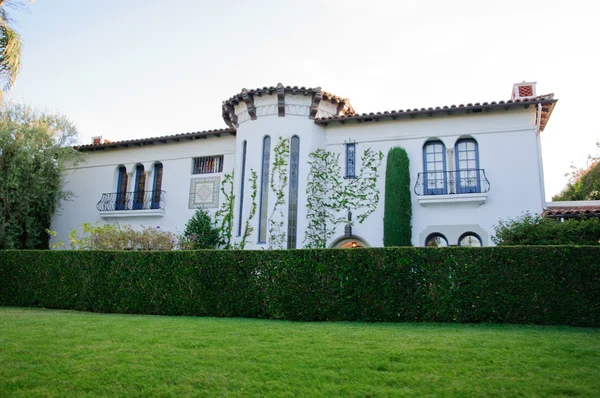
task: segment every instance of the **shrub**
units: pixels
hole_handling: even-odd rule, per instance
[[[71,249],[104,250],[170,250],[174,249],[176,239],[175,235],[169,232],[160,231],[160,227],[146,227],[139,231],[134,230],[128,225],[121,226],[117,223],[103,225],[84,223],[81,236],[77,230],[73,230],[69,237]]]
[[[99,251],[0,251],[0,305],[26,306],[123,313],[270,318],[304,321],[410,321],[520,323],[600,326],[600,247],[547,246],[525,247],[447,248],[373,248],[357,250],[231,251],[217,250],[147,252]]]
[[[198,209],[186,225],[180,244],[182,249],[194,250],[199,249],[215,249],[220,243],[219,230],[218,230],[206,209]]]
[[[386,172],[384,221],[384,246],[411,246],[412,230],[411,222],[412,214],[409,162],[408,156],[406,152],[403,148],[395,147],[388,152]]]
[[[534,215],[527,213],[515,219],[500,220],[498,225],[494,227],[496,235],[492,237],[492,241],[497,245],[501,246],[520,245],[598,245],[600,238],[600,220],[595,218],[587,219],[568,219],[562,222],[555,219],[543,218],[538,215]]]

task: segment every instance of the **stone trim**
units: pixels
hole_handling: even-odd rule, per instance
[[[278,83],[277,86],[278,109],[278,116],[281,117],[285,117],[285,91],[283,85],[280,83]]]
[[[321,87],[317,87],[314,94],[313,95],[312,102],[310,108],[309,119],[310,119],[314,120],[316,117],[320,103],[322,99],[322,96]]]
[[[246,89],[242,89],[242,98],[245,103],[246,103],[248,115],[250,116],[251,120],[256,120],[257,118],[256,113],[256,109],[254,103],[254,97],[249,95],[247,90]]]

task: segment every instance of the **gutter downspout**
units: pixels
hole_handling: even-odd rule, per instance
[[[542,155],[541,144],[541,120],[542,104],[538,103],[537,105],[536,124],[536,133],[538,165],[538,176],[540,185],[541,203],[542,211],[547,207],[545,195],[545,189],[543,167]]]

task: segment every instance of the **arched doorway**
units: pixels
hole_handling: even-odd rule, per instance
[[[353,249],[371,247],[365,240],[360,237],[356,236],[343,236],[334,241],[330,248]]]

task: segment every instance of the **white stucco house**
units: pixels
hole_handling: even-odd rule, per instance
[[[525,211],[541,214],[545,202],[540,138],[556,103],[553,94],[537,96],[534,81],[514,84],[510,100],[358,114],[347,99],[316,88],[277,86],[242,91],[222,103],[222,116],[228,128],[115,142],[104,141],[97,136],[92,144],[77,147],[87,155],[85,162],[68,168],[64,188],[73,192],[73,200],[65,202],[54,217],[52,227],[57,233],[55,240],[67,241],[68,232],[86,222],[129,224],[134,227],[160,225],[161,229],[179,233],[199,206],[214,213],[225,200],[219,189],[225,175],[234,172],[234,240],[239,240],[252,205],[250,177],[253,170],[258,174],[257,211],[251,222],[254,229],[246,247],[250,249],[267,248],[268,242],[267,222],[277,198],[269,183],[274,161],[273,148],[282,136],[289,144],[289,161],[285,171],[288,177],[284,188],[283,229],[288,248],[304,248],[307,226],[307,182],[309,178],[309,154],[321,149],[339,154],[340,181],[346,181],[358,175],[362,167],[360,154],[368,148],[384,155],[376,185],[381,197],[373,212],[362,223],[354,222],[350,234],[342,222],[327,243],[327,247],[383,246],[383,226],[386,156],[391,147],[403,147],[407,152],[410,163],[412,206],[412,242],[414,246],[437,245],[492,245],[490,238],[499,219],[519,216]]]

